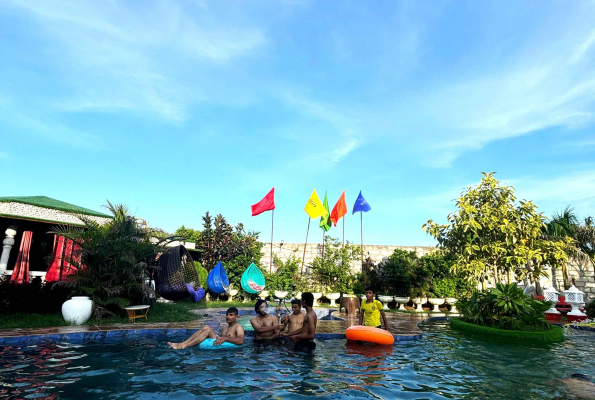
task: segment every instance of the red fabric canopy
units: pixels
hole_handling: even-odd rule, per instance
[[[24,231],[23,234],[17,259],[11,278],[11,282],[18,283],[29,282],[29,256],[31,245],[32,235],[33,231]]]
[[[77,244],[74,244],[72,240],[68,240],[61,236],[54,235],[54,248],[52,262],[46,274],[45,281],[50,282],[59,281],[72,274],[77,270],[69,261],[73,261],[78,262],[80,259],[80,251],[81,247]]]

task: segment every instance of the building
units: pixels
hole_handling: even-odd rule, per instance
[[[27,197],[0,197],[0,232],[4,232],[5,236],[3,242],[2,253],[0,257],[0,275],[11,275],[18,258],[22,245],[28,250],[27,257],[29,268],[29,278],[37,276],[44,278],[48,268],[51,264],[56,244],[55,235],[50,232],[58,225],[83,225],[76,215],[83,215],[101,224],[109,221],[112,217],[106,214],[44,196],[29,196]],[[23,243],[24,238],[28,243]]]

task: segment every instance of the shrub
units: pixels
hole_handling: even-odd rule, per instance
[[[283,262],[276,255],[274,258],[274,263],[277,267],[276,271],[272,273],[264,273],[266,282],[266,290],[272,292],[276,290],[292,292],[294,284],[296,292],[299,291],[298,286],[304,287],[303,283],[300,286],[300,260],[293,254],[287,261]]]
[[[585,307],[586,315],[587,313],[588,318],[592,320],[595,319],[595,300],[590,301]]]
[[[132,303],[142,301],[142,297],[148,297],[149,289],[144,283],[144,277],[149,275],[151,267],[148,262],[164,249],[151,241],[153,231],[147,227],[137,224],[136,218],[129,215],[126,207],[122,205],[112,205],[109,201],[107,207],[114,217],[102,226],[84,215],[76,215],[86,227],[64,226],[54,228],[53,233],[63,236],[74,241],[80,248],[73,257],[68,260],[76,269],[75,273],[69,277],[68,281],[55,283],[59,286],[70,286],[74,288],[73,294],[88,296],[93,300],[95,318],[100,318],[105,314],[123,314],[122,308]]]
[[[203,267],[202,266],[200,262],[194,260],[194,264],[198,274],[201,287],[206,291],[204,292],[208,291],[208,282],[207,284],[208,271]]]
[[[71,296],[72,288],[48,282],[42,283],[36,283],[36,282],[17,284],[10,282],[10,277],[6,276],[0,280],[0,313],[4,314],[25,313],[32,313],[43,314],[60,313],[62,304]]]
[[[468,300],[459,300],[456,305],[461,315],[461,319],[465,322],[499,329],[527,331],[538,331],[551,329],[551,324],[545,320],[545,312],[550,308],[552,303],[539,301],[529,297],[514,283],[509,284],[497,284],[495,288],[491,288],[484,292],[475,291]]]
[[[361,248],[348,242],[343,247],[338,238],[334,238],[327,236],[325,244],[325,253],[324,260],[320,257],[316,257],[313,261],[311,266],[312,272],[312,277],[316,283],[322,286],[322,290],[341,293],[353,293],[353,286],[355,283],[355,276],[351,270],[351,264],[361,258]]]

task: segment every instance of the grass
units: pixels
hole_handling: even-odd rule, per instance
[[[195,320],[202,317],[201,313],[191,313],[191,311],[209,308],[248,307],[253,307],[255,302],[240,303],[242,302],[219,302],[215,301],[195,303],[190,301],[176,301],[178,302],[164,303],[157,302],[149,312],[148,316],[148,320],[141,319],[137,319],[137,324],[150,323],[185,322]],[[0,329],[18,329],[51,327],[64,326],[70,325],[63,319],[61,314],[34,314],[18,313],[20,314],[0,315]],[[97,321],[92,319],[86,324],[118,324],[129,323],[128,316],[114,316]]]

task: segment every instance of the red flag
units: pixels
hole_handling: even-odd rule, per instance
[[[330,218],[336,228],[338,220],[340,219],[347,214],[347,207],[345,199],[345,192],[344,190],[338,202],[335,205],[331,213],[331,217]]]
[[[258,215],[266,211],[275,209],[274,196],[274,186],[269,193],[259,202],[251,206],[252,216]]]

